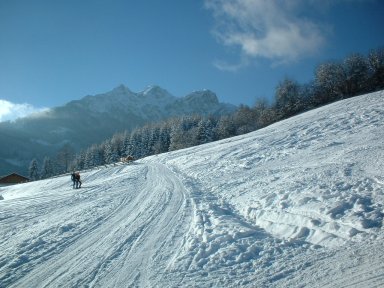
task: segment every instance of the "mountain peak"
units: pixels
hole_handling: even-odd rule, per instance
[[[164,95],[171,96],[171,94],[166,90],[157,85],[148,85],[141,94],[145,96],[152,96],[150,95],[159,96]]]
[[[115,88],[111,91],[114,94],[129,94],[133,92],[129,89],[129,88],[122,84],[121,84]]]
[[[193,92],[189,94],[184,98],[189,99],[195,98],[193,99],[203,100],[207,102],[213,103],[217,103],[219,102],[216,94],[210,90],[206,89],[202,89],[204,90],[198,90]]]

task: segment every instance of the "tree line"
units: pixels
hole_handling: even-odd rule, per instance
[[[340,61],[330,61],[319,65],[315,70],[314,79],[308,83],[300,84],[295,80],[287,78],[278,83],[275,90],[274,101],[271,103],[265,99],[259,99],[253,107],[243,105],[233,114],[214,117],[197,115],[184,116],[163,121],[159,123],[153,123],[137,128],[130,132],[119,133],[99,144],[94,144],[79,153],[75,154],[73,149],[67,144],[59,152],[55,160],[45,157],[41,170],[39,170],[37,159],[33,159],[29,168],[29,175],[31,180],[48,177],[72,170],[80,170],[118,162],[120,158],[131,155],[136,159],[211,142],[243,134],[260,129],[276,122],[332,102],[359,95],[384,89],[384,47],[370,51],[366,56],[355,53]]]

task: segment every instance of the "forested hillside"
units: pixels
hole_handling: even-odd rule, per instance
[[[198,115],[182,116],[159,122],[153,122],[137,128],[132,131],[119,133],[99,144],[96,143],[76,154],[62,151],[61,159],[66,159],[65,171],[74,169],[78,170],[116,162],[122,157],[130,155],[137,159],[152,155],[198,145],[227,138],[257,130],[279,121],[326,104],[365,93],[372,92],[384,89],[384,48],[379,48],[370,52],[367,56],[356,54],[350,55],[343,60],[324,63],[316,68],[313,81],[299,85],[297,81],[286,78],[277,85],[273,103],[264,99],[259,99],[254,107],[242,106],[235,112],[229,115]],[[51,159],[45,159],[42,168],[44,177],[63,172],[63,170],[55,171],[54,166]],[[38,169],[35,164],[33,170],[29,175],[36,175],[32,178],[38,177]],[[204,102],[204,97],[201,97],[199,104]]]
[[[300,84],[296,81],[291,79],[285,79],[277,85],[273,103],[269,103],[266,99],[259,99],[254,107],[241,106],[234,114],[219,116],[207,116],[197,115],[178,117],[161,122],[149,123],[130,132],[118,133],[101,143],[92,145],[74,157],[69,153],[64,157],[68,162],[66,169],[82,169],[117,162],[120,158],[130,155],[137,159],[147,156],[194,146],[254,131],[297,114],[304,112],[329,103],[358,95],[384,89],[384,49],[380,48],[372,51],[367,55],[353,54],[338,62],[334,61],[321,64],[315,70],[314,80],[308,83]],[[42,169],[44,176],[55,174],[51,159],[45,159]]]

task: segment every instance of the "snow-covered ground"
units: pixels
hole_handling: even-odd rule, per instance
[[[252,133],[209,144],[151,157],[128,164],[82,172],[83,188],[73,190],[68,176],[1,188],[0,193],[4,199],[0,201],[0,287],[350,287],[384,287],[383,219],[384,209],[384,92],[379,92],[341,101],[297,116]]]

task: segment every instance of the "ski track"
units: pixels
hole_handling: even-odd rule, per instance
[[[103,170],[86,173],[83,188],[76,190],[69,188],[55,192],[61,196],[56,197],[22,198],[10,205],[7,212],[14,216],[3,219],[1,223],[5,230],[2,234],[6,236],[0,247],[2,252],[1,261],[0,286],[15,287],[54,287],[64,283],[69,287],[122,287],[134,279],[134,285],[149,286],[149,279],[161,276],[163,261],[171,256],[161,252],[177,250],[185,222],[189,220],[190,207],[185,197],[185,191],[176,178],[161,165],[137,165],[115,168],[116,179],[109,178],[109,183],[103,183]],[[14,242],[10,246],[8,234],[20,232],[25,228],[30,229],[29,233],[22,231],[19,236],[13,235]],[[97,186],[99,189],[88,188],[87,185]],[[38,264],[46,263],[41,270]],[[115,182],[119,186],[111,189]],[[12,221],[13,218],[21,219],[16,222]],[[61,219],[66,214],[68,218]],[[122,269],[126,273],[119,273]],[[18,255],[15,261],[14,254]],[[46,183],[45,188],[50,187]],[[33,211],[30,215],[27,211]],[[113,194],[108,193],[112,190]]]
[[[82,172],[83,187],[73,190],[69,175],[0,189],[5,198],[0,203],[0,287],[310,287],[382,287],[384,283],[384,255],[382,251],[384,207],[384,144],[383,139],[384,108],[382,103],[383,91],[364,96],[348,99],[333,105],[331,114],[329,107],[323,107],[275,124],[256,132],[200,146],[146,158],[127,165],[120,164]]]

